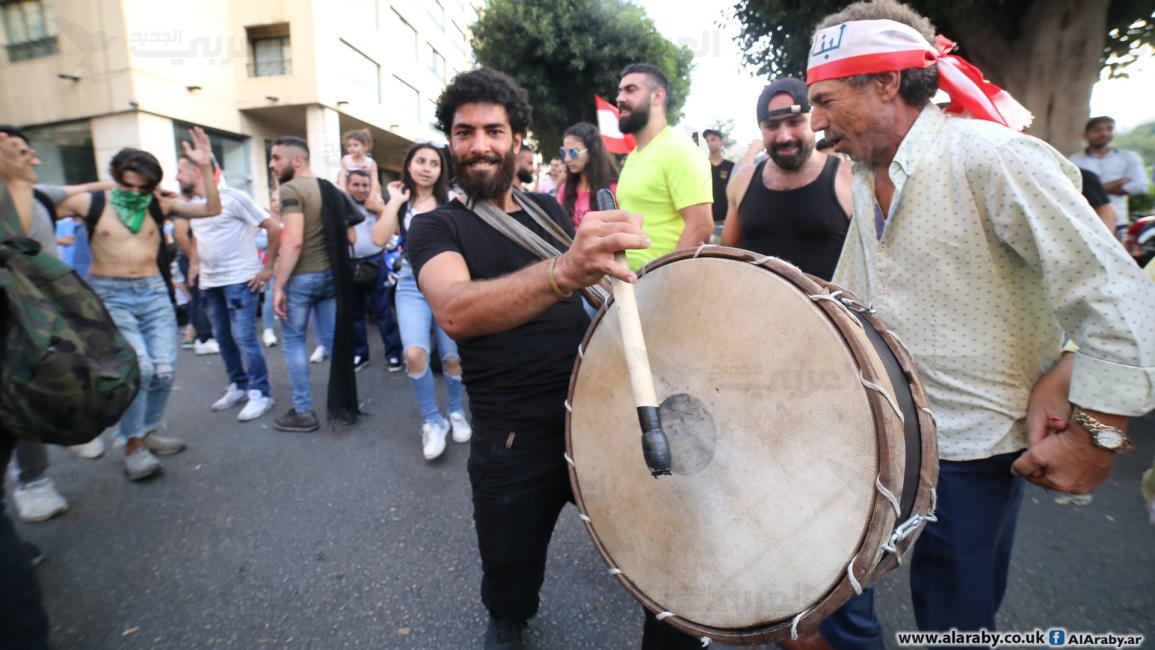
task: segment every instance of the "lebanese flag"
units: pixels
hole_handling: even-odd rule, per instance
[[[621,133],[618,122],[619,118],[619,109],[595,94],[597,120],[600,133],[607,150],[616,154],[627,154],[636,148],[636,138],[632,135],[626,135]]]

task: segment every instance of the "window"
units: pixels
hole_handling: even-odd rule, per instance
[[[1,7],[6,32],[8,60],[12,63],[57,54],[59,50],[55,17],[51,8],[45,6],[40,0],[27,0],[16,2],[6,2]]]
[[[436,24],[443,32],[445,28],[445,10],[441,0],[426,0],[426,8],[435,25]]]
[[[422,106],[421,105],[419,91],[399,78],[393,77],[395,89],[395,95],[396,99],[395,104],[399,109],[401,118],[406,122],[415,124],[421,121]]]
[[[381,103],[380,82],[380,66],[374,61],[348,43],[342,40],[340,68],[349,81],[350,99],[376,104]]]
[[[394,9],[393,14],[393,27],[395,34],[393,41],[395,50],[393,54],[399,61],[411,63],[417,60],[418,37],[415,29],[399,14]]]
[[[251,194],[252,190],[252,178],[246,139],[214,131],[205,131],[210,140],[210,148],[221,170],[223,179],[229,187]],[[182,150],[180,142],[188,139],[188,129],[193,125],[174,122],[174,136],[178,153]]]
[[[24,128],[23,132],[28,136],[30,145],[35,149],[42,164],[36,169],[40,182],[56,185],[65,185],[86,183],[97,179],[98,177],[90,120],[79,121],[40,127]]]
[[[251,60],[248,70],[250,77],[278,76],[291,74],[291,43],[288,22],[282,24],[246,27],[251,51]]]
[[[430,48],[430,68],[437,79],[443,83],[446,81],[446,69],[444,57],[431,45]]]

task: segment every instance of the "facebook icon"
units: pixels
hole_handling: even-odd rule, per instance
[[[1047,641],[1050,646],[1055,647],[1064,645],[1067,637],[1067,631],[1063,628],[1050,628],[1047,632]]]

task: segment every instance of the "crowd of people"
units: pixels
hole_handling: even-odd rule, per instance
[[[223,182],[204,130],[191,128],[178,162],[179,193],[161,192],[162,166],[150,152],[124,148],[110,161],[111,182],[65,187],[38,185],[36,153],[17,129],[0,126],[0,175],[25,234],[86,278],[139,358],[141,389],[113,431],[128,479],[141,481],[162,471],[158,457],[185,449],[164,418],[182,343],[197,354],[220,354],[225,392],[208,407],[253,422],[275,411],[265,351],[280,344],[293,399],[271,422],[281,432],[315,432],[325,420],[349,424],[361,417],[355,373],[370,364],[369,325],[380,334],[386,369],[406,372],[421,416],[421,455],[432,462],[453,442],[470,445],[469,469],[482,574],[481,601],[490,615],[484,645],[493,650],[521,649],[523,629],[537,612],[549,541],[561,510],[574,499],[565,458],[565,401],[576,354],[591,318],[580,291],[611,278],[634,283],[644,265],[672,252],[718,243],[776,257],[855,292],[901,336],[924,378],[937,421],[940,456],[937,515],[914,548],[910,580],[916,620],[922,630],[993,628],[1010,569],[1010,553],[1025,481],[1060,491],[1060,502],[1086,504],[1127,445],[1126,420],[1155,408],[1155,286],[1118,239],[1131,223],[1127,197],[1146,192],[1147,175],[1136,154],[1111,148],[1114,120],[1099,116],[1086,123],[1087,149],[1066,159],[1044,143],[1011,127],[997,111],[957,118],[930,101],[941,86],[961,105],[968,90],[945,85],[930,21],[893,0],[859,2],[824,20],[817,30],[850,30],[848,53],[895,46],[877,34],[881,20],[918,57],[863,66],[812,58],[806,80],[778,77],[753,102],[761,135],[735,163],[724,158],[725,134],[706,131],[707,154],[667,119],[671,87],[661,68],[640,62],[623,69],[616,94],[620,130],[637,138],[637,148],[619,165],[592,123],[566,127],[558,154],[535,179],[535,154],[526,142],[532,111],[525,89],[503,72],[482,68],[457,75],[438,99],[436,118],[449,146],[420,143],[406,151],[398,179],[384,184],[368,131],[346,132],[338,183],[315,177],[306,140],[287,134],[272,145],[269,168],[275,189],[269,210]],[[47,625],[29,562],[37,555],[3,518],[0,540],[1,601],[0,638],[41,648]],[[45,521],[69,508],[51,481],[45,444],[0,430],[0,462],[13,467],[16,514],[27,522]],[[786,643],[791,648],[882,648],[882,633],[868,587],[810,632]],[[490,206],[564,252],[543,261],[477,215]],[[700,648],[700,642],[646,611],[642,648]],[[313,400],[309,367],[329,362],[323,418]],[[967,327],[948,331],[932,326],[934,309],[966,321]],[[100,437],[69,450],[86,459],[105,453]],[[620,210],[599,210],[594,198],[604,188],[615,194]],[[447,408],[438,405],[433,362],[440,360]],[[1155,469],[1143,489],[1155,523]],[[552,233],[554,225],[573,239],[568,248]],[[306,342],[311,323],[316,346],[310,356]]]

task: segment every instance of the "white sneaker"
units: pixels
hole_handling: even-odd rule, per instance
[[[248,402],[238,415],[238,420],[244,422],[250,421],[258,418],[271,410],[274,405],[274,401],[272,397],[263,395],[260,390],[248,390]]]
[[[88,443],[66,447],[69,453],[78,458],[89,460],[94,460],[99,458],[103,455],[105,448],[102,438],[98,436]]]
[[[444,451],[446,447],[446,437],[449,431],[450,426],[448,422],[443,419],[438,423],[425,422],[422,426],[423,456],[427,461],[431,461],[439,457]]]
[[[194,344],[194,351],[196,355],[208,355],[219,354],[220,350],[218,342],[214,339],[209,339],[203,342],[197,340]]]
[[[212,404],[211,408],[215,411],[220,411],[227,410],[235,406],[245,399],[247,395],[246,391],[239,389],[235,383],[230,383],[224,396]]]
[[[156,473],[162,469],[161,465],[153,453],[146,447],[140,447],[134,452],[125,456],[124,463],[126,472],[132,480],[140,480]]]
[[[449,418],[452,429],[452,435],[454,442],[461,443],[469,442],[472,434],[472,428],[463,411],[455,411],[449,414]]]
[[[57,491],[51,479],[46,477],[17,487],[13,495],[19,516],[23,521],[32,523],[44,521],[68,510],[69,506],[65,500]]]
[[[323,362],[326,356],[326,351],[324,346],[318,345],[313,352],[309,358],[310,363],[319,364]]]
[[[266,347],[272,347],[277,345],[278,341],[275,331],[271,328],[266,328],[263,333],[263,342]]]

